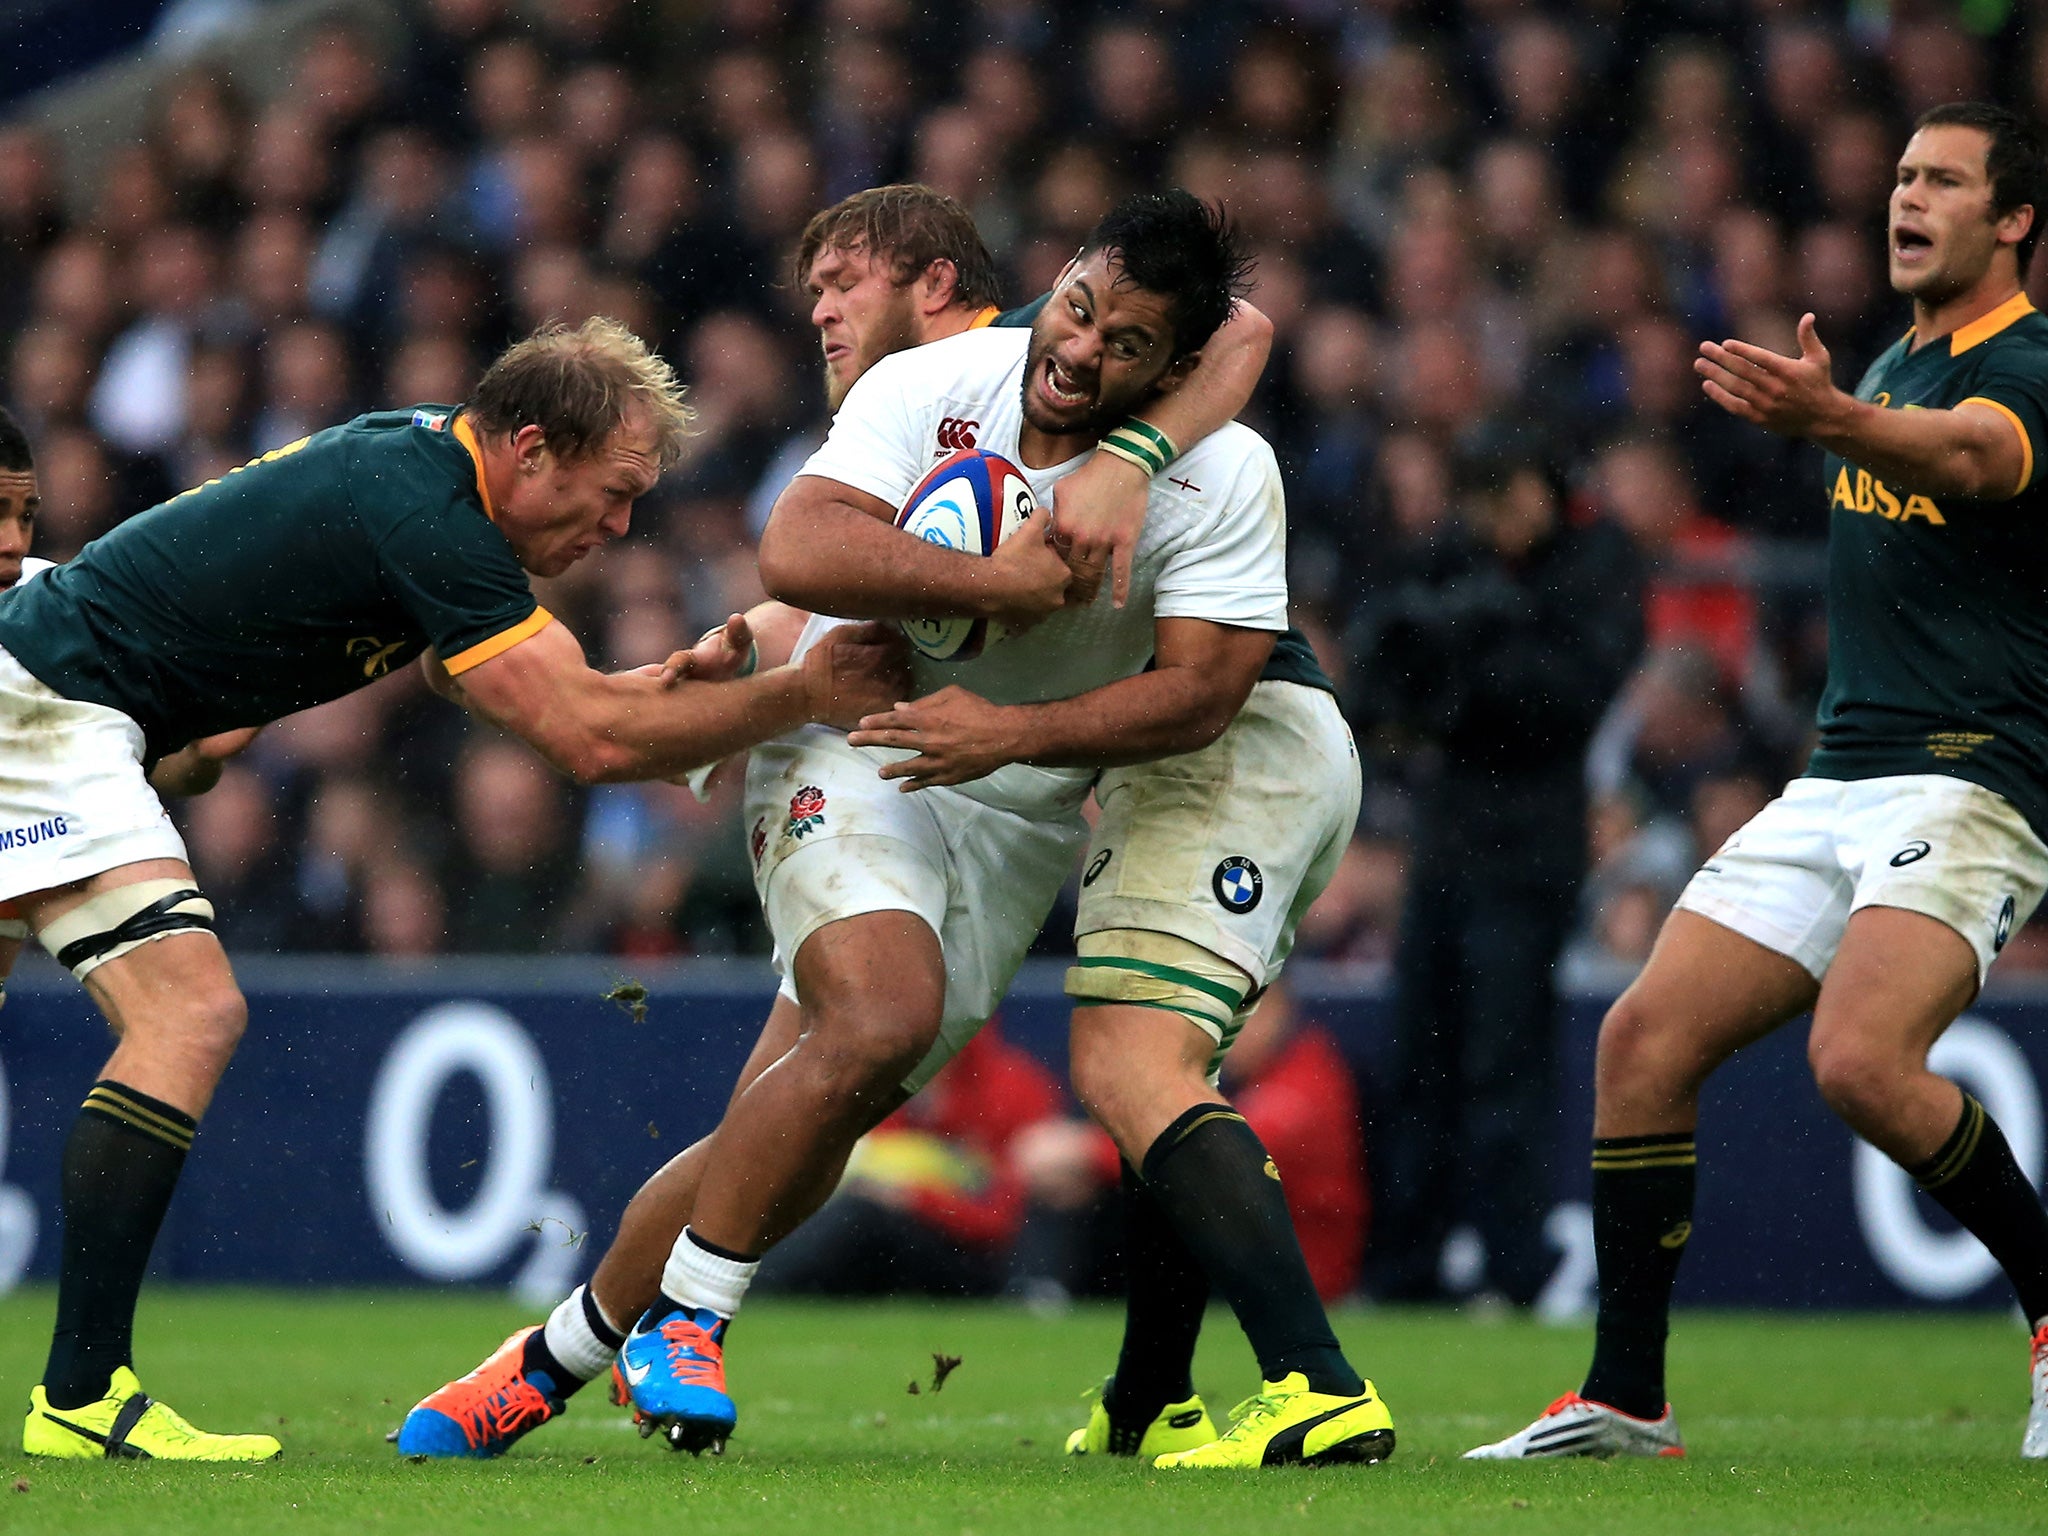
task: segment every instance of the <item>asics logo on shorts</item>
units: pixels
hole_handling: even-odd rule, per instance
[[[2016,914],[2016,898],[2009,893],[2005,897],[1997,918],[1993,941],[1994,953],[2001,952],[2011,935]]]
[[[951,452],[974,448],[976,444],[976,435],[980,424],[977,420],[949,417],[942,419],[937,429],[936,440],[940,452]]]
[[[1931,851],[1931,845],[1923,840],[1917,840],[1910,843],[1893,855],[1889,862],[1893,868],[1905,867],[1926,857]]]
[[[68,835],[70,830],[65,817],[60,815],[21,827],[0,830],[0,852],[34,845],[53,838]]]
[[[1104,849],[1091,861],[1082,878],[1082,887],[1091,887],[1103,872],[1113,855],[1113,850]]]

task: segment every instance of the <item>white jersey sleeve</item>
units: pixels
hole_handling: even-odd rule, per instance
[[[1153,607],[1154,618],[1195,618],[1238,627],[1279,631],[1287,629],[1286,536],[1284,501],[1277,464],[1270,446],[1256,433],[1233,422],[1194,448],[1154,482],[1154,509],[1162,492],[1191,499],[1199,493],[1214,509],[1210,517],[1188,526],[1167,553],[1156,580]]]
[[[900,507],[930,465],[925,450],[927,407],[916,385],[929,368],[919,368],[921,348],[877,361],[853,386],[835,416],[825,443],[804,462],[799,474],[830,479],[875,496],[893,507]]]

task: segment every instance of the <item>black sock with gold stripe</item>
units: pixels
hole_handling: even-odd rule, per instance
[[[1362,1379],[1344,1357],[1310,1277],[1274,1163],[1243,1117],[1223,1103],[1193,1105],[1163,1131],[1144,1155],[1141,1171],[1146,1188],[1219,1293],[1230,1305],[1253,1348],[1265,1380],[1276,1381],[1297,1370],[1318,1393],[1352,1395],[1361,1391]]]
[[[1659,1418],[1665,1409],[1664,1365],[1671,1293],[1691,1227],[1696,1178],[1696,1154],[1693,1132],[1596,1139],[1593,1144],[1593,1209],[1600,1292],[1594,1358],[1581,1393],[1587,1398],[1642,1418]]]
[[[2048,1215],[1996,1123],[1976,1099],[1965,1092],[1962,1112],[1954,1131],[1932,1158],[1907,1170],[1926,1193],[1985,1245],[2011,1279],[2030,1328],[2048,1314]]]
[[[192,1117],[166,1103],[110,1080],[101,1080],[88,1095],[67,1142],[62,1169],[63,1241],[56,1324],[43,1383],[51,1407],[76,1408],[105,1396],[115,1368],[130,1363],[136,1302],[151,1250],[198,1124]]]

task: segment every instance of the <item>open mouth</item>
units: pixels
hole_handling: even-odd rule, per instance
[[[1933,243],[1931,237],[1922,231],[1909,227],[1895,228],[1892,235],[1892,248],[1895,256],[1911,260],[1932,249]]]
[[[1061,408],[1073,408],[1086,405],[1092,397],[1091,391],[1080,383],[1055,357],[1047,356],[1042,381],[1044,393],[1052,403]]]

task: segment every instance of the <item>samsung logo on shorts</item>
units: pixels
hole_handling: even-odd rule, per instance
[[[61,815],[22,827],[0,830],[0,852],[33,845],[46,840],[67,835],[69,831],[65,817]]]

